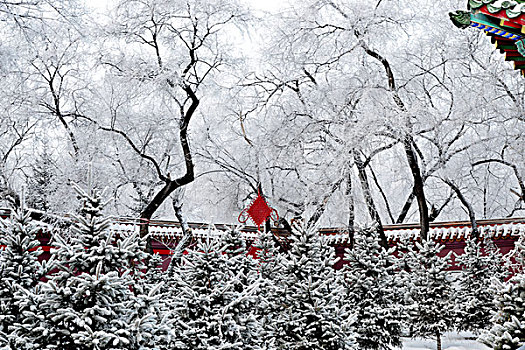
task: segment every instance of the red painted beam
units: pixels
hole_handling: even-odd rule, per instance
[[[506,38],[504,38],[498,35],[496,35],[486,32],[487,36],[489,36],[491,39],[491,43],[495,44],[497,48],[502,47],[510,46],[515,47],[515,44],[516,42],[517,41]]]
[[[505,50],[505,59],[508,60],[507,58],[514,57],[519,57],[523,58],[523,56],[516,50]],[[513,59],[509,59],[511,60]]]
[[[501,19],[500,24],[500,26],[505,27],[507,27],[519,30],[520,32],[522,28],[522,25],[515,23],[510,20]]]

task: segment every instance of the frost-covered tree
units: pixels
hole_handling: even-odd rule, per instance
[[[410,324],[413,335],[424,337],[436,337],[437,349],[441,350],[441,335],[452,328],[456,314],[451,282],[447,278],[447,269],[450,265],[450,253],[443,257],[438,256],[444,246],[437,243],[432,240],[421,242],[416,242],[412,245],[407,243],[408,251],[403,254],[402,259],[408,268],[406,283],[409,289],[408,298],[408,303],[412,305],[410,312]]]
[[[352,321],[352,325],[355,331],[356,340],[361,349],[389,349],[393,346],[401,346],[400,340],[403,322],[407,319],[407,312],[404,303],[404,298],[406,290],[397,261],[394,255],[395,247],[387,250],[380,246],[378,237],[370,232],[364,232],[357,237],[354,248],[346,250],[345,259],[349,263],[344,269],[344,284],[346,288],[346,298],[345,302],[354,312],[355,317]]]
[[[253,280],[242,271],[244,263],[236,259],[246,258],[244,254],[231,255],[237,249],[217,239],[210,238],[198,242],[196,247],[188,251],[181,264],[174,267],[175,291],[174,299],[169,307],[174,311],[170,317],[174,320],[174,326],[176,338],[172,348],[180,349],[257,349],[256,330],[252,314],[254,285],[246,285],[246,281]],[[257,272],[253,268],[252,275]],[[236,267],[237,262],[241,268]]]
[[[230,43],[236,35],[230,35],[243,26],[246,19],[245,11],[237,1],[217,0],[203,2],[199,0],[181,1],[148,0],[142,1],[114,1],[115,7],[110,13],[110,25],[97,35],[110,36],[100,51],[100,68],[107,80],[98,87],[99,91],[93,96],[103,109],[101,114],[98,110],[85,110],[85,115],[102,130],[115,136],[119,151],[126,154],[126,159],[119,164],[125,178],[135,189],[143,205],[140,214],[141,218],[149,220],[174,191],[193,182],[196,176],[194,152],[189,143],[192,125],[202,112],[207,117],[218,114],[215,101],[222,88],[233,81],[228,68],[238,57],[231,57],[235,52]],[[139,181],[135,175],[143,176]]]
[[[456,263],[461,269],[459,276],[455,282],[457,287],[455,294],[456,308],[458,311],[458,320],[457,325],[458,329],[471,331],[477,333],[490,326],[492,315],[496,308],[495,301],[494,282],[498,281],[502,282],[507,275],[503,262],[502,254],[490,239],[483,241],[479,241],[473,238],[466,240],[466,246],[464,250],[464,254],[457,256]]]
[[[128,307],[126,318],[129,322],[132,343],[129,348],[146,349],[158,349],[167,347],[173,337],[172,322],[169,318],[166,312],[165,301],[167,294],[165,293],[166,275],[162,268],[163,259],[157,253],[145,259],[145,267],[141,267],[140,271],[136,269],[131,276],[133,280],[131,289],[133,294],[131,301]]]
[[[93,274],[84,273],[77,276],[72,276],[65,282],[59,282],[53,279],[39,286],[38,294],[34,296],[28,293],[20,298],[20,303],[28,309],[25,314],[25,320],[20,324],[15,324],[13,338],[18,347],[33,349],[51,348],[72,349],[125,349],[130,342],[131,334],[128,323],[125,317],[131,296],[129,279],[122,278],[117,271],[102,273],[102,262]]]
[[[43,266],[39,263],[38,258],[42,251],[39,247],[40,243],[36,238],[36,232],[39,228],[31,222],[30,213],[22,209],[12,212],[11,217],[4,219],[0,219],[0,246],[5,247],[0,249],[0,333],[8,334],[13,323],[19,321],[23,318],[22,311],[14,296],[20,288],[31,290],[35,287],[38,282],[43,270]]]
[[[525,345],[525,275],[524,271],[525,263],[525,240],[522,236],[516,246],[513,256],[514,256],[519,269],[507,282],[499,282],[497,288],[495,301],[497,309],[492,319],[493,324],[490,330],[481,336],[481,340],[495,350],[518,349],[520,346]]]
[[[254,243],[254,247],[257,249],[256,254],[259,265],[258,269],[261,279],[270,279],[275,278],[282,272],[281,265],[284,254],[280,252],[280,248],[277,244],[272,232],[264,232],[259,235],[258,240]]]
[[[256,253],[258,265],[259,290],[256,296],[257,300],[256,309],[257,317],[259,324],[259,337],[265,349],[274,349],[276,337],[273,332],[274,328],[272,324],[281,306],[280,301],[284,292],[281,283],[284,279],[282,266],[284,255],[280,251],[272,232],[262,232],[253,246],[257,249]]]
[[[173,337],[172,322],[165,311],[162,290],[162,282],[154,284],[151,276],[147,276],[142,289],[134,283],[133,287],[134,295],[131,299],[132,303],[128,305],[128,313],[124,319],[129,320],[130,336],[131,341],[130,348],[143,349],[154,349],[165,348],[171,341]]]
[[[221,242],[225,249],[224,251],[227,265],[226,269],[233,288],[229,306],[235,311],[233,316],[235,327],[239,327],[239,333],[243,340],[245,349],[257,348],[260,341],[258,338],[259,330],[259,324],[256,318],[257,299],[256,297],[260,291],[260,280],[257,271],[257,262],[248,253],[246,241],[241,235],[241,231],[233,229],[226,232],[221,238]]]
[[[10,336],[17,347],[24,349],[109,349],[152,348],[157,338],[151,339],[152,335],[158,336],[158,328],[163,326],[155,313],[140,310],[151,310],[150,305],[154,304],[157,288],[148,291],[147,298],[135,291],[134,279],[143,267],[141,261],[143,257],[144,242],[133,235],[129,237],[115,237],[108,229],[108,219],[103,217],[101,213],[104,203],[100,193],[94,190],[87,192],[75,186],[83,204],[81,214],[75,217],[71,227],[69,240],[56,236],[54,241],[57,272],[50,276],[48,281],[39,285],[35,294],[24,288],[18,296],[18,301],[25,310],[23,320],[15,325]]]
[[[311,349],[354,349],[353,335],[350,329],[346,328],[349,313],[344,304],[344,296],[341,285],[333,265],[335,261],[333,249],[320,236],[315,228],[307,229],[297,226],[293,229],[291,247],[281,265],[282,273],[273,280],[276,286],[276,294],[269,309],[274,313],[269,321],[266,337],[269,338],[270,348],[302,350]]]
[[[44,146],[42,152],[31,166],[32,174],[28,179],[27,194],[26,202],[30,208],[40,210],[46,212],[51,208],[51,202],[50,204],[52,194],[56,189],[56,185],[54,182],[56,175],[56,166],[52,157],[48,150],[48,147]]]
[[[144,247],[144,241],[133,235],[116,237],[114,233],[108,230],[110,223],[110,218],[102,216],[102,210],[107,203],[103,202],[104,194],[97,190],[85,191],[77,185],[73,185],[82,203],[80,214],[74,217],[74,221],[66,238],[55,234],[56,255],[62,266],[61,272],[54,277],[56,279],[62,277],[67,279],[70,274],[89,273],[93,275],[101,262],[101,272],[117,271],[123,273],[130,269],[137,271],[143,267],[141,263],[145,258]]]

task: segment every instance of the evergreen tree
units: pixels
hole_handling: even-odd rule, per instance
[[[76,186],[75,187],[83,203],[82,215],[76,217],[72,224],[69,241],[59,236],[54,237],[56,264],[57,272],[50,276],[48,281],[39,285],[35,294],[25,288],[18,296],[18,301],[24,308],[24,320],[14,325],[11,338],[18,348],[27,349],[118,349],[141,348],[147,349],[151,342],[148,335],[160,322],[153,313],[142,315],[137,313],[137,306],[151,304],[151,300],[144,300],[142,294],[132,294],[138,288],[134,283],[136,276],[144,267],[141,262],[145,256],[142,252],[144,244],[137,236],[123,237],[115,237],[108,229],[108,219],[102,217],[103,202],[99,192],[94,190],[86,192]],[[155,293],[148,293],[151,298],[155,298]]]
[[[282,273],[272,280],[278,289],[273,300],[275,304],[270,307],[275,313],[269,321],[266,337],[271,348],[278,349],[293,349],[297,350],[316,349],[330,350],[335,349],[354,349],[352,333],[345,325],[349,314],[343,302],[343,291],[333,266],[335,262],[333,248],[328,246],[319,235],[315,228],[305,229],[301,227],[294,227],[291,247],[281,265]]]
[[[51,207],[51,200],[52,194],[56,189],[54,180],[56,176],[56,165],[50,153],[49,155],[47,145],[44,145],[42,153],[40,153],[31,167],[32,172],[32,176],[28,178],[27,195],[26,201],[28,206],[33,209],[36,209],[45,212],[49,211]]]
[[[262,280],[266,280],[277,279],[277,276],[282,273],[282,267],[284,255],[280,251],[272,232],[262,232],[253,246],[257,249],[256,254],[257,258],[259,275]]]
[[[7,335],[1,332],[0,333],[0,350],[11,350],[11,349],[8,344],[8,340]]]
[[[163,259],[158,254],[154,254],[145,260],[146,264],[145,274],[138,271],[134,271],[132,289],[133,295],[132,302],[128,308],[129,313],[125,318],[130,320],[129,324],[131,329],[131,338],[134,342],[130,348],[143,349],[157,349],[166,348],[170,343],[173,336],[172,323],[166,310],[165,304],[166,296],[164,286],[166,277],[166,273],[162,270],[162,263]]]
[[[11,217],[4,220],[0,220],[0,246],[4,246],[0,251],[0,334],[3,333],[4,342],[7,342],[7,334],[9,334],[14,323],[20,321],[22,317],[20,305],[16,302],[15,295],[21,288],[30,290],[34,288],[42,275],[44,266],[39,263],[38,256],[41,254],[40,243],[36,238],[36,233],[39,228],[31,222],[30,213],[20,208],[12,213]]]
[[[72,274],[87,273],[94,274],[101,262],[102,274],[110,271],[125,272],[130,269],[136,272],[145,269],[142,263],[146,258],[144,241],[134,234],[123,237],[116,237],[114,233],[108,230],[111,218],[102,216],[102,210],[107,203],[103,202],[104,194],[94,188],[87,192],[75,184],[73,186],[82,204],[79,215],[75,215],[67,238],[56,234],[54,238],[54,244],[57,248],[56,255],[62,266],[60,273],[66,280]],[[60,278],[55,275],[55,279]]]
[[[171,348],[180,349],[257,349],[256,328],[252,314],[253,300],[256,286],[245,284],[253,279],[244,270],[243,266],[249,265],[241,260],[248,257],[243,254],[235,254],[236,247],[218,240],[207,239],[198,243],[195,249],[189,250],[180,265],[174,267],[173,277],[176,282],[172,298],[173,302],[169,307],[175,311],[171,317],[174,321],[176,338]],[[251,273],[256,273],[255,268]]]
[[[273,322],[277,318],[281,306],[280,301],[284,293],[284,288],[281,284],[284,279],[282,265],[283,267],[283,254],[279,252],[279,247],[277,246],[272,232],[262,232],[255,243],[257,251],[259,285],[259,292],[256,297],[257,299],[256,308],[257,318],[259,323],[258,336],[265,349],[275,349],[276,347],[274,343],[276,339],[274,332]]]
[[[344,269],[346,293],[346,304],[353,309],[355,313],[352,325],[355,330],[356,340],[360,349],[389,349],[393,346],[400,346],[402,325],[406,320],[408,315],[404,303],[404,297],[406,293],[403,282],[400,276],[401,272],[394,255],[395,247],[387,250],[380,246],[378,238],[372,233],[376,230],[369,232],[363,232],[356,240],[354,248],[346,250],[345,259],[349,263]]]
[[[232,292],[230,295],[230,307],[234,307],[234,318],[233,327],[239,328],[238,332],[243,339],[245,349],[257,348],[260,341],[258,338],[259,332],[259,324],[256,317],[257,297],[260,291],[260,281],[257,270],[258,264],[248,252],[246,241],[239,230],[235,229],[231,229],[224,234],[221,238],[227,265],[226,270],[233,286]]]
[[[57,282],[53,278],[39,286],[38,293],[34,296],[28,293],[20,298],[20,303],[27,309],[24,321],[20,324],[15,325],[14,339],[18,347],[30,349],[125,349],[130,342],[130,331],[125,316],[130,298],[130,289],[129,279],[123,278],[115,271],[110,272],[105,274],[101,273],[102,263],[93,274],[85,273],[71,277],[65,282]]]
[[[456,263],[461,269],[458,279],[456,281],[457,288],[455,297],[458,313],[458,319],[457,328],[460,330],[466,330],[477,333],[490,327],[492,315],[495,311],[496,307],[495,302],[494,281],[503,281],[508,274],[504,265],[502,254],[489,238],[484,241],[479,241],[473,238],[468,238],[465,245],[464,254],[457,256]]]
[[[410,325],[414,335],[423,337],[436,336],[437,349],[441,350],[441,335],[453,327],[456,314],[451,282],[447,278],[447,270],[450,265],[450,253],[443,257],[438,256],[444,247],[431,240],[420,243],[416,242],[412,245],[407,245],[408,249],[402,258],[408,267],[406,283],[409,289],[408,298],[408,303],[412,305],[410,312]]]
[[[481,341],[497,350],[514,350],[525,344],[525,274],[524,270],[525,266],[525,239],[523,235],[516,244],[513,255],[516,260],[517,269],[512,277],[507,282],[500,282],[497,284],[496,297],[495,301],[497,310],[492,319],[493,324],[490,330],[481,336]]]
[[[140,286],[144,291],[144,292],[148,292],[155,288],[158,285],[164,285],[166,280],[166,271],[163,270],[163,266],[164,258],[157,253],[149,256],[149,258],[145,260],[145,270],[143,274],[137,273],[136,276],[136,284]]]

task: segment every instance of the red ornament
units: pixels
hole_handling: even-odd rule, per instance
[[[241,212],[238,219],[242,223],[246,223],[250,217],[257,226],[259,230],[260,225],[270,218],[275,221],[278,221],[278,215],[275,209],[271,208],[267,203],[263,196],[258,191],[258,195],[249,207]]]

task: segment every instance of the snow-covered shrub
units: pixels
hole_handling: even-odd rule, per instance
[[[257,301],[256,306],[257,318],[259,322],[259,337],[265,349],[275,349],[275,345],[276,337],[274,332],[273,321],[277,318],[281,305],[280,301],[284,292],[282,285],[282,281],[284,280],[282,264],[283,264],[284,254],[280,252],[276,241],[272,232],[262,232],[255,244],[257,251],[259,279],[259,289],[256,298]]]

